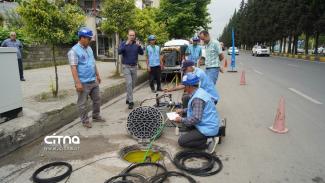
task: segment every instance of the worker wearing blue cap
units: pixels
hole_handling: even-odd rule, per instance
[[[203,149],[207,149],[207,153],[213,153],[218,142],[218,137],[216,137],[218,133],[219,129],[219,115],[217,111],[213,101],[211,95],[201,88],[199,88],[200,78],[196,74],[192,73],[187,73],[183,78],[182,83],[185,87],[184,91],[191,96],[191,97],[186,109],[178,109],[176,112],[180,114],[186,113],[186,118],[178,117],[175,120],[175,122],[181,123],[188,127],[195,127],[183,135],[181,135],[178,141],[179,145],[186,148]]]
[[[101,101],[99,87],[101,80],[98,70],[95,63],[95,59],[92,50],[89,45],[93,36],[93,31],[86,27],[82,27],[78,32],[79,41],[72,48],[68,53],[68,57],[71,68],[72,74],[74,81],[76,90],[78,94],[78,98],[77,103],[79,110],[79,115],[83,126],[87,128],[91,128],[92,126],[91,122],[88,117],[87,101],[89,95],[93,102],[92,121],[95,122],[105,122],[105,119],[100,116],[100,109]]]
[[[212,99],[215,102],[213,103],[217,103],[220,97],[218,92],[215,86],[212,81],[206,74],[203,70],[199,68],[194,66],[195,65],[193,61],[185,61],[184,63],[183,61],[182,69],[184,72],[185,73],[193,73],[199,77],[200,78],[200,82],[199,86],[211,95]],[[183,85],[178,85],[176,87],[164,90],[167,92],[170,92],[184,89],[186,87]],[[183,98],[183,102],[186,106],[188,98],[187,95],[184,95]]]
[[[202,49],[200,45],[197,44],[201,41],[200,40],[198,37],[193,37],[192,40],[192,44],[188,46],[188,47],[185,54],[186,54],[187,58],[187,60],[190,60],[194,62],[196,66],[199,66],[199,62],[201,59],[202,53]]]
[[[161,70],[163,69],[163,65],[162,60],[160,53],[160,47],[156,45],[156,38],[154,35],[150,35],[148,38],[149,45],[146,48],[146,54],[147,58],[146,61],[147,65],[147,69],[149,73],[150,77],[150,85],[151,91],[155,93],[157,91],[163,91],[161,87]],[[156,90],[154,84],[155,80],[157,84],[157,88]]]

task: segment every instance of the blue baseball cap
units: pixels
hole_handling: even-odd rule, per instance
[[[183,76],[182,80],[182,84],[186,86],[194,86],[199,84],[200,80],[200,78],[196,75],[193,73],[189,73],[187,74],[184,76]]]
[[[193,41],[197,42],[201,40],[199,38],[195,36],[195,37],[192,38],[192,42]]]
[[[190,60],[187,60],[183,62],[182,66],[182,70],[184,70],[188,67],[193,66],[196,64],[194,62]]]
[[[151,35],[148,37],[148,41],[155,40],[156,40],[156,36],[155,35]]]

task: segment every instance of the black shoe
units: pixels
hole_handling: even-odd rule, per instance
[[[164,91],[160,88],[158,89],[156,90],[160,92]]]
[[[155,87],[151,86],[150,87],[152,92],[155,93],[156,93]]]
[[[134,103],[132,102],[130,102],[128,108],[129,109],[133,109],[134,105]]]
[[[129,102],[130,101],[126,100],[126,104],[129,104]]]
[[[26,81],[25,78],[21,78],[20,81]]]

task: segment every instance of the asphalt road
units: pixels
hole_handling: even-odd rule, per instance
[[[221,154],[231,154],[234,160],[230,162],[229,172],[232,176],[228,182],[324,182],[325,176],[325,143],[323,140],[325,137],[325,105],[325,64],[308,62],[299,60],[276,57],[254,57],[248,54],[242,53],[237,59],[237,64],[239,73],[225,73],[221,79],[218,87],[223,98],[219,108],[222,114],[228,117],[229,124],[227,141],[221,149]],[[273,123],[275,116],[279,100],[282,95],[285,98],[286,124],[289,130],[288,134],[276,134],[267,129]],[[245,71],[247,85],[239,87],[240,72]]]
[[[325,64],[313,63],[276,57],[253,57],[247,54],[242,53],[237,58],[238,73],[225,73],[221,75],[217,85],[221,98],[217,106],[221,116],[227,118],[227,128],[226,137],[221,145],[218,145],[216,153],[223,161],[224,167],[219,174],[209,177],[193,177],[200,182],[209,183],[221,182],[233,183],[324,183],[325,177],[325,86],[324,82],[325,74]],[[129,110],[125,104],[125,97],[121,96],[102,107],[102,115],[107,119],[107,123],[97,124],[91,129],[84,129],[77,120],[58,130],[57,134],[64,135],[78,135],[81,139],[80,150],[71,152],[50,152],[44,150],[40,141],[36,142],[25,147],[0,160],[0,182],[28,182],[31,175],[39,166],[49,161],[59,160],[70,162],[74,169],[82,166],[90,162],[107,156],[112,158],[97,162],[73,173],[69,182],[103,182],[108,178],[121,172],[128,164],[124,161],[120,160],[117,153],[121,148],[137,143],[126,134],[125,125]],[[276,134],[268,129],[274,122],[277,107],[281,96],[285,98],[285,105],[286,125],[289,130],[287,134]],[[167,128],[155,144],[168,149],[173,154],[182,149],[177,144],[177,139],[172,128]],[[155,96],[150,91],[148,86],[144,86],[135,93],[135,99],[138,103],[144,99]],[[240,86],[240,73],[245,69],[247,85]],[[176,170],[167,157],[165,163],[169,170]],[[179,93],[174,95],[174,100],[181,100]]]

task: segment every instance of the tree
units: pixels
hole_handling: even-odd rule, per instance
[[[312,8],[316,22],[315,20],[314,28],[315,44],[315,53],[317,56],[318,52],[319,40],[321,33],[324,33],[325,31],[325,2],[321,0],[312,0]]]
[[[52,60],[54,65],[55,73],[55,79],[56,83],[55,88],[53,92],[53,96],[57,97],[59,89],[57,67],[56,59],[55,54],[55,50],[56,46],[66,42],[74,34],[76,34],[78,28],[83,24],[84,20],[84,16],[82,12],[79,7],[71,4],[65,4],[63,0],[57,0],[54,2],[50,2],[46,0],[32,0],[28,1],[23,1],[17,10],[23,21],[24,25],[23,29],[26,30],[34,41],[45,44],[51,45],[52,51]]]
[[[157,17],[158,21],[164,22],[166,26],[167,30],[171,38],[187,38],[193,36],[193,34],[201,29],[209,29],[208,25],[211,21],[207,8],[207,6],[210,2],[210,0],[199,0],[201,1],[193,0],[181,0],[183,1],[175,0],[161,0],[160,5],[159,12]]]
[[[128,30],[133,28],[134,24],[135,7],[135,3],[134,0],[109,0],[104,2],[103,15],[105,18],[103,22],[102,23],[101,30],[108,34],[112,34],[115,33],[116,44],[116,48],[118,48],[119,44],[120,36],[125,36]],[[117,60],[116,69],[116,75],[120,75],[120,63],[118,54],[116,52],[116,62]],[[116,49],[115,52],[117,51]]]
[[[272,46],[272,51],[275,43],[280,40],[280,51],[288,44],[288,52],[296,54],[297,52],[299,36],[301,38],[301,34],[305,40],[305,53],[308,54],[309,40],[310,36],[314,35],[315,44],[317,49],[322,34],[325,33],[325,0],[274,0],[270,1],[266,0],[248,0],[246,1],[242,0],[239,11],[232,16],[229,21],[219,39],[227,43],[231,38],[231,27],[235,27],[236,33],[237,43],[243,44],[246,46],[250,47],[257,43],[260,44],[266,44]],[[289,36],[289,42],[286,41]]]
[[[158,45],[159,44],[161,44],[165,42],[169,39],[169,35],[166,29],[166,28],[165,24],[156,20],[156,16],[158,11],[158,9],[154,8],[146,8],[142,10],[136,9],[135,19],[134,24],[134,28],[137,32],[137,37],[141,40],[147,40],[147,37],[152,34],[156,36]]]
[[[4,23],[4,17],[0,12],[0,27],[2,27]]]
[[[5,12],[6,26],[9,27],[7,28],[12,30],[21,29],[23,27],[23,23],[21,17],[19,17],[19,16],[15,9],[9,9],[11,10],[6,10]]]

